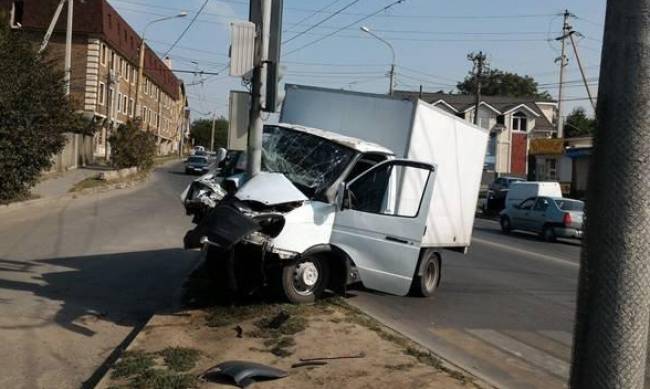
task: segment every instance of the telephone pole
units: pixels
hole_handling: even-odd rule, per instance
[[[596,110],[596,106],[594,101],[589,87],[587,81],[583,67],[580,59],[575,41],[573,36],[578,33],[575,31],[569,31],[569,38],[576,58],[576,62],[580,71],[583,82],[586,89],[587,94],[593,109]]]
[[[69,96],[71,88],[71,60],[72,40],[73,18],[73,0],[68,0],[67,5],[66,38],[64,64],[64,74],[65,94]]]
[[[482,76],[484,71],[487,64],[487,58],[485,54],[480,50],[478,54],[472,53],[468,54],[468,60],[472,61],[474,66],[473,68],[473,72],[475,76],[476,90],[475,110],[473,124],[478,125],[479,124],[478,117],[479,109],[481,98],[481,90]]]
[[[650,314],[650,143],[650,117],[647,111],[650,101],[650,54],[650,0],[608,0],[607,5],[599,83],[597,113],[597,125],[586,202],[586,229],[581,258],[570,386],[574,389],[626,388],[639,389],[644,387]]]
[[[558,138],[564,138],[563,128],[564,124],[563,111],[563,94],[564,70],[568,63],[568,59],[566,55],[566,50],[565,39],[568,37],[571,27],[568,22],[569,18],[575,16],[566,9],[563,14],[564,19],[563,22],[562,35],[555,39],[561,41],[561,55],[555,61],[560,63],[559,89],[558,96],[558,114],[556,123],[558,128],[556,130]]]

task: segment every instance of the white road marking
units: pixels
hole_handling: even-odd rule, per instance
[[[566,265],[577,268],[579,267],[579,263],[571,261],[557,257],[552,256],[538,253],[518,248],[508,245],[484,239],[473,237],[472,241],[488,245],[513,252],[529,256],[536,257],[543,260],[555,262],[564,265]]]
[[[535,348],[493,330],[487,329],[467,329],[466,331],[486,342],[500,349],[516,356],[524,360],[553,374],[566,379],[569,375],[570,367],[569,363],[554,357]]]

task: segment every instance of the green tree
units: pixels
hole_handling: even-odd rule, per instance
[[[566,138],[585,136],[590,136],[594,134],[596,126],[595,119],[589,118],[586,116],[584,108],[580,107],[576,107],[566,118],[564,126],[564,133]]]
[[[201,118],[203,119],[198,119],[192,122],[190,130],[190,138],[193,144],[202,146],[208,149],[210,146],[212,123],[212,119]],[[229,125],[228,120],[223,117],[218,117],[215,122],[215,138],[214,145],[215,149],[221,147],[225,148],[227,144],[228,129]]]
[[[506,72],[496,69],[492,69],[482,76],[481,93],[486,96],[534,97],[541,99],[551,99],[550,94],[546,91],[539,91],[537,82],[531,77],[527,75],[523,76],[515,73]],[[476,90],[476,78],[474,74],[470,72],[462,82],[457,83],[457,88],[461,94],[475,94]]]
[[[133,167],[137,167],[142,170],[151,168],[156,151],[156,144],[155,135],[148,131],[139,130],[141,124],[137,121],[129,121],[125,124],[119,126],[115,132],[108,138],[111,146],[111,161],[113,166],[119,169]]]
[[[0,68],[2,72],[0,79],[0,170],[2,178],[0,182],[0,203],[27,196],[30,187],[36,183],[42,171],[52,167],[52,156],[63,148],[65,140],[63,133],[84,131],[79,126],[82,121],[80,116],[74,114],[70,103],[64,94],[63,73],[55,69],[55,64],[44,60],[40,57],[31,43],[23,37],[21,32],[9,30],[6,23],[0,23]]]

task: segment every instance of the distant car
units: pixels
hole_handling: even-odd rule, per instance
[[[194,146],[192,149],[192,155],[196,155],[197,152],[205,152],[205,148],[202,146]]]
[[[505,208],[505,201],[506,195],[512,183],[525,181],[525,179],[517,177],[499,177],[492,182],[489,186],[484,204],[484,211],[495,211],[497,212]]]
[[[209,161],[207,157],[203,156],[198,156],[194,155],[196,156],[191,156],[186,160],[185,165],[185,174],[203,174],[209,172]]]
[[[203,150],[199,150],[194,152],[193,156],[198,156],[207,157],[209,156],[208,152],[207,152]]]
[[[559,197],[549,197],[541,196],[529,198],[518,204],[505,208],[500,215],[500,224],[503,232],[508,233],[513,230],[521,230],[539,233],[544,240],[551,242],[555,241],[557,237],[572,238],[583,238],[583,215],[584,205],[582,201]]]

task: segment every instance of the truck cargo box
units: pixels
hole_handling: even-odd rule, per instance
[[[436,165],[436,177],[422,246],[428,247],[467,247],[470,243],[488,138],[488,130],[483,129],[420,100],[307,86],[288,84],[280,118],[281,122],[318,128],[376,143],[392,150],[398,157],[430,163]]]

